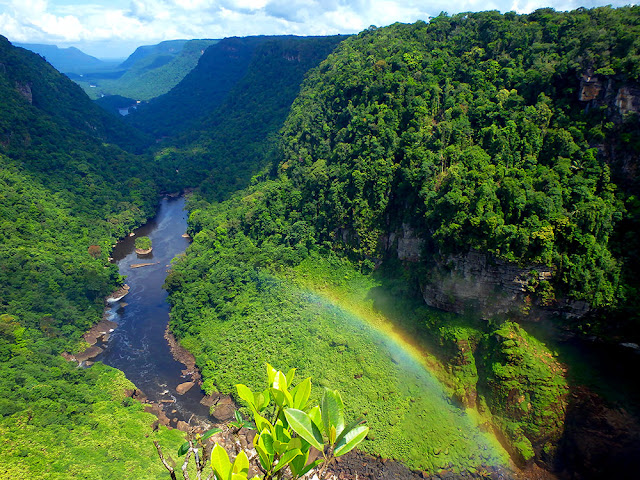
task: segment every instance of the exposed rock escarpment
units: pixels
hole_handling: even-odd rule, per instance
[[[526,306],[530,284],[534,281],[550,281],[553,276],[553,268],[543,265],[534,265],[522,267],[474,250],[464,254],[440,256],[435,259],[435,267],[431,278],[424,282],[421,287],[424,300],[430,306],[461,314],[471,308],[485,317],[497,314],[523,310]]]

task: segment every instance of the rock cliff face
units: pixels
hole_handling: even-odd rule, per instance
[[[587,108],[602,106],[609,106],[612,120],[620,122],[620,118],[615,118],[616,114],[622,116],[632,113],[640,113],[640,86],[629,83],[618,84],[613,76],[595,75],[592,70],[587,70],[580,79],[580,84],[578,94],[578,100],[582,102],[587,102]]]
[[[522,312],[530,306],[529,289],[530,282],[534,280],[540,281],[549,280],[553,277],[552,268],[542,265],[531,265],[524,268],[476,251],[470,250],[467,254],[438,256],[430,278],[426,279],[421,286],[422,294],[427,305],[449,311],[461,313],[472,309],[484,317],[503,313]]]
[[[33,95],[32,91],[31,84],[27,83],[25,84],[17,84],[16,87],[17,91],[26,99],[29,104],[33,104]]]
[[[542,281],[551,281],[554,274],[553,268],[540,264],[520,266],[471,249],[466,254],[448,255],[436,254],[432,260],[434,264],[428,277],[421,282],[422,297],[427,305],[447,311],[458,313],[473,310],[486,318],[499,314],[512,313],[523,314],[528,313],[535,302],[532,298],[530,287]],[[400,230],[384,236],[381,240],[382,247],[388,254],[397,255],[398,259],[413,263],[421,261],[424,255],[423,251],[425,242],[411,226],[404,223]],[[586,302],[560,298],[549,304],[536,309],[536,315],[559,314],[567,318],[579,318],[590,312],[590,305]]]

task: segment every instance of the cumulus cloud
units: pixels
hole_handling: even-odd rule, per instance
[[[355,33],[371,25],[383,26],[396,22],[411,22],[421,19],[425,20],[444,11],[451,14],[466,11],[491,10],[529,12],[544,6],[551,6],[559,10],[567,10],[583,6],[590,7],[602,4],[624,5],[630,3],[624,0],[461,0],[453,4],[448,0],[319,0],[111,0],[107,3],[93,3],[81,0],[0,0],[0,33],[17,42],[36,43],[51,43],[65,46],[73,44],[85,50],[109,45],[112,50],[120,45],[132,50],[135,45],[149,44],[176,38],[217,38],[263,34],[286,34],[315,35]],[[108,56],[109,52],[87,51],[100,56]]]

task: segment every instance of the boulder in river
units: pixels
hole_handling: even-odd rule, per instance
[[[183,395],[191,389],[195,384],[195,382],[191,381],[190,382],[186,382],[179,384],[176,388],[176,392],[181,395]]]

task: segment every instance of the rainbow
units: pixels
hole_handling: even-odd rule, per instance
[[[494,465],[505,466],[508,462],[508,455],[495,436],[479,429],[480,416],[475,409],[462,410],[454,406],[442,383],[438,379],[434,372],[439,370],[441,375],[445,374],[435,358],[427,349],[396,326],[382,314],[374,309],[370,302],[347,298],[328,288],[318,289],[306,285],[303,292],[310,302],[321,304],[323,308],[338,310],[345,313],[342,317],[351,322],[357,322],[359,327],[366,327],[368,335],[375,336],[378,344],[384,345],[393,360],[406,376],[408,372],[433,400],[442,419],[452,418],[479,443],[483,444],[490,453]]]

